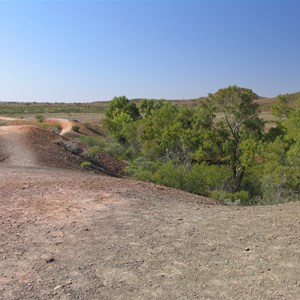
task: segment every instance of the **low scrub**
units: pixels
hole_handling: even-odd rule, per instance
[[[41,123],[42,122],[46,119],[45,118],[43,115],[36,115],[35,118],[37,121]]]
[[[68,141],[63,141],[62,143],[66,150],[70,152],[75,155],[79,155],[81,152],[80,146],[79,145],[76,141],[72,140],[66,140]]]
[[[142,158],[138,158],[129,166],[126,169],[129,175],[136,179],[154,182],[163,185],[187,191],[196,194],[204,196],[209,196],[213,190],[225,187],[229,179],[229,172],[228,168],[220,166],[212,166],[205,164],[195,164],[191,166],[176,163],[171,161],[167,162],[152,162]]]
[[[248,205],[250,204],[249,200],[250,201],[249,193],[247,191],[231,192],[221,191],[215,190],[217,191],[213,191],[210,193],[210,197],[220,200],[225,204],[230,205]]]
[[[62,130],[62,126],[60,124],[56,124],[50,125],[45,123],[41,123],[37,125],[39,126],[37,127],[53,132],[57,134],[61,134],[60,133]]]
[[[77,125],[73,125],[72,128],[73,131],[75,132],[79,132],[80,128],[81,127]]]
[[[85,161],[81,163],[80,167],[85,170],[91,170],[93,169],[93,165],[92,163],[88,161]]]
[[[79,138],[79,142],[84,145],[90,147],[95,146],[99,146],[103,145],[103,138],[100,137],[90,136],[81,135]]]

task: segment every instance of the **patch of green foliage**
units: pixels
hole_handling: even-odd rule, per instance
[[[42,122],[46,119],[45,118],[43,115],[36,115],[35,118],[37,121],[41,123]]]
[[[38,126],[40,128],[48,130],[57,134],[59,134],[61,132],[62,128],[61,124],[55,124],[51,125],[44,123],[39,123]]]
[[[129,175],[135,178],[154,182],[206,196],[211,196],[222,201],[246,205],[275,203],[299,199],[300,185],[300,162],[298,153],[300,153],[300,111],[287,107],[288,101],[280,95],[274,105],[273,111],[278,118],[276,128],[266,132],[264,122],[259,116],[259,108],[256,101],[258,97],[252,90],[234,86],[230,86],[210,95],[204,103],[195,107],[181,107],[163,100],[142,100],[138,106],[124,97],[115,97],[105,110],[103,123],[110,138],[105,146],[99,145],[101,149],[118,148],[118,157],[131,161],[127,170]]]
[[[81,127],[77,125],[73,125],[72,128],[73,131],[75,132],[79,132],[80,128]]]
[[[103,143],[103,138],[95,136],[91,136],[81,135],[79,138],[79,142],[82,144],[90,147],[95,146],[101,146]]]
[[[249,195],[250,194],[246,191],[231,192],[227,192],[222,190],[221,191],[215,190],[209,195],[213,198],[220,200],[224,203],[230,205],[238,205],[243,204],[245,205],[250,204]]]
[[[89,170],[93,169],[93,164],[92,163],[88,161],[85,161],[81,163],[80,167],[85,170]]]

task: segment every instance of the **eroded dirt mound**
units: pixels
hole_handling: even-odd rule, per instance
[[[98,153],[93,156],[92,161],[96,166],[99,166],[100,170],[102,167],[103,172],[107,173],[109,175],[121,177],[126,175],[125,169],[127,165],[122,161],[114,159],[111,155],[102,151],[99,151]]]
[[[68,168],[79,169],[82,162],[86,160],[84,156],[84,148],[72,139],[65,137],[69,134],[73,135],[69,131],[70,124],[66,122],[64,129],[63,136],[37,127],[26,125],[20,125],[0,126],[0,163],[8,165],[12,165],[38,167],[46,167]],[[94,166],[93,171],[107,174],[113,176],[124,176],[126,164],[120,161],[115,159],[108,154],[100,151],[93,159]]]
[[[0,127],[0,161],[5,164],[11,165],[32,166],[32,167],[43,166],[63,168],[79,168],[82,159],[68,151],[63,145],[67,140],[60,136],[49,131],[31,126],[27,126],[4,126]]]

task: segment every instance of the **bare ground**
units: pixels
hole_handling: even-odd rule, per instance
[[[28,144],[20,132],[11,131],[12,140],[2,131],[0,135],[0,157],[10,153],[10,158],[2,161],[0,170],[0,299],[214,299],[300,299],[300,203],[261,207],[230,207],[218,205],[212,200],[171,189],[136,181],[86,173],[64,165],[58,160],[52,165],[47,164],[51,151],[45,156],[36,153],[40,148]],[[15,160],[11,147],[15,142],[24,149],[24,155],[30,153],[34,156],[26,161],[33,163],[22,164]],[[59,155],[53,151],[52,157],[54,161]],[[68,162],[77,163],[65,157]]]

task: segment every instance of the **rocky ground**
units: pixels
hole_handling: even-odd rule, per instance
[[[35,147],[29,147],[24,136],[15,127],[8,136],[2,129],[0,133],[0,155],[3,159],[0,168],[0,299],[198,299],[300,299],[300,203],[260,207],[231,207],[218,205],[215,201],[172,189],[122,178],[115,178],[104,175],[87,173],[67,165],[47,165],[35,151]],[[18,154],[17,147],[23,147],[23,158]],[[53,160],[60,155],[49,150]],[[8,151],[15,142],[18,146]],[[26,157],[28,163],[22,163]]]

